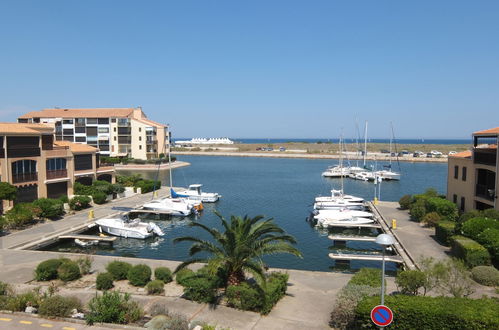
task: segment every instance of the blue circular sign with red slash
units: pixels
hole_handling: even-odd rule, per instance
[[[371,312],[371,318],[374,323],[378,326],[382,327],[387,326],[391,324],[393,320],[393,313],[389,307],[383,305],[379,305],[375,307],[374,307]]]

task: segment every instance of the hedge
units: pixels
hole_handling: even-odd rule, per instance
[[[454,235],[456,226],[456,223],[452,221],[448,221],[442,220],[444,221],[439,221],[435,226],[435,235],[438,241],[444,245],[447,246],[451,245],[450,244],[450,237]]]
[[[187,278],[183,281],[184,291],[184,298],[202,303],[214,303],[216,299],[217,288],[215,279],[213,277],[209,277],[201,275],[194,275],[193,277]]]
[[[416,296],[395,295],[386,297],[384,303],[392,309],[394,316],[394,322],[388,327],[391,329],[414,329],[437,330],[472,329],[476,330],[481,329],[498,329],[499,325],[499,305],[496,300],[487,298],[477,299],[442,297]],[[354,329],[377,329],[370,319],[370,313],[372,308],[380,304],[379,297],[365,297],[358,305],[355,311]]]
[[[451,252],[454,256],[463,260],[465,264],[469,267],[473,267],[483,265],[490,265],[490,255],[487,250],[487,249],[477,242],[469,238],[461,236],[452,236],[451,239]]]
[[[457,220],[458,216],[458,210],[456,205],[452,202],[448,200],[438,197],[432,197],[426,199],[425,206],[428,212],[437,212],[440,216],[452,221]]]
[[[139,265],[132,266],[129,270],[127,276],[128,282],[134,286],[138,286],[142,287],[146,285],[147,283],[151,281],[151,278],[152,272],[150,267],[144,264],[137,264]]]
[[[129,263],[121,261],[116,260],[108,263],[106,267],[107,272],[109,272],[112,276],[114,280],[122,280],[126,279],[129,271],[132,267],[133,266]]]
[[[91,199],[89,197],[85,196],[75,196],[69,201],[69,205],[72,210],[81,210],[90,206]]]
[[[35,207],[36,207],[40,208],[41,212],[40,211],[40,216],[44,218],[56,218],[61,216],[64,214],[63,203],[61,200],[55,199],[41,198],[36,200],[32,203]]]
[[[488,228],[479,235],[477,239],[480,244],[487,248],[496,266],[499,266],[499,229],[492,228]]]
[[[58,277],[58,270],[59,266],[67,259],[58,258],[60,259],[49,259],[38,264],[35,270],[35,279],[38,281],[46,281],[50,280],[55,279]]]

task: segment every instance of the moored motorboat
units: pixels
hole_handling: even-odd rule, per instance
[[[221,196],[217,193],[210,193],[201,191],[202,184],[190,184],[188,189],[176,192],[171,188],[171,194],[172,198],[187,198],[191,200],[197,200],[203,202],[214,202],[218,201]]]
[[[342,225],[349,226],[358,225],[369,224],[374,223],[374,220],[369,218],[355,217],[351,217],[353,218],[341,219],[325,219],[319,222],[318,220],[318,225],[323,227],[334,226]]]
[[[130,219],[127,214],[123,214],[117,218],[105,218],[96,220],[95,223],[99,226],[99,230],[107,233],[113,235],[128,238],[133,238],[144,239],[150,237],[154,235],[160,236],[164,236],[164,232],[155,224],[151,222],[149,223],[142,222],[138,219]]]
[[[143,205],[143,209],[148,210],[161,211],[170,214],[174,216],[188,216],[194,213],[195,211],[196,202],[181,198],[170,198],[166,197],[161,199],[153,200]],[[197,204],[200,205],[200,203],[198,200]]]
[[[340,200],[351,203],[361,203],[365,200],[363,198],[350,195],[345,195],[342,190],[337,190],[333,189],[330,196],[320,196],[315,198],[315,202],[328,202]]]

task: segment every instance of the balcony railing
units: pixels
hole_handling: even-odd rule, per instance
[[[47,180],[55,179],[60,178],[66,178],[67,176],[67,169],[61,169],[57,170],[47,170]]]
[[[474,151],[474,155],[473,159],[475,164],[479,164],[492,166],[496,166],[497,153],[497,149],[477,149],[477,147]]]
[[[38,181],[38,177],[37,173],[22,173],[18,174],[14,174],[12,177],[12,182],[15,183],[20,183],[27,182]]]
[[[476,187],[475,195],[478,197],[483,198],[487,200],[493,201],[495,197],[496,193],[495,189],[493,189],[493,187],[485,185],[477,184]]]

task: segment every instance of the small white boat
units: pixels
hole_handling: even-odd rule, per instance
[[[148,210],[161,211],[169,213],[174,216],[189,216],[195,212],[195,207],[196,203],[194,201],[190,202],[188,200],[180,198],[163,198],[161,199],[153,200],[143,205],[143,209]]]
[[[81,240],[77,238],[74,241],[75,244],[81,247],[89,247],[100,244],[98,240]]]
[[[339,199],[338,200],[322,202],[315,202],[313,208],[316,210],[341,210],[345,209],[354,210],[363,210],[364,208],[364,204],[362,203],[355,203],[346,201]]]
[[[348,168],[347,167],[339,166],[331,166],[333,167],[329,167],[326,171],[325,170],[322,174],[323,177],[328,177],[332,178],[343,177],[348,176],[350,172]]]
[[[349,177],[357,180],[366,181],[374,181],[375,177],[375,174],[372,172],[363,171],[363,172],[352,173]]]
[[[187,190],[176,192],[171,188],[171,194],[172,198],[187,198],[191,200],[197,200],[203,202],[214,202],[218,201],[221,196],[217,193],[209,193],[201,191],[202,184],[190,184]]]
[[[362,198],[350,195],[345,195],[342,190],[333,190],[335,189],[331,190],[331,196],[320,196],[315,198],[315,202],[333,202],[338,200],[342,200],[346,202],[353,203],[361,203],[365,200]]]
[[[369,218],[356,217],[345,219],[328,219],[324,220],[317,224],[323,227],[327,227],[331,225],[345,225],[349,226],[374,223],[374,220]]]
[[[373,221],[374,215],[369,212],[353,210],[320,210],[318,211],[314,211],[314,216],[313,218],[317,220],[317,225],[323,226],[327,223],[337,223],[339,222],[344,223],[348,223],[348,221],[353,221],[354,223],[356,218],[372,219]]]
[[[380,178],[383,180],[400,180],[400,173],[395,172],[391,170],[381,170],[375,172],[375,176],[381,177]]]
[[[127,214],[123,214],[118,218],[107,218],[96,220],[95,223],[99,226],[99,230],[107,233],[113,235],[128,238],[133,238],[144,239],[150,237],[154,235],[160,236],[164,236],[164,232],[155,224],[151,222],[149,223],[142,222],[138,219],[130,220]]]

